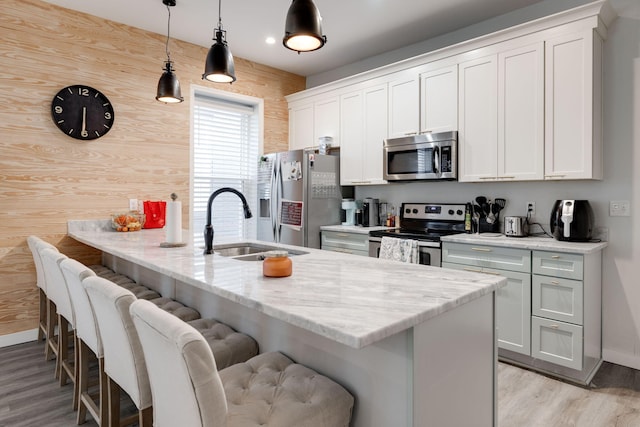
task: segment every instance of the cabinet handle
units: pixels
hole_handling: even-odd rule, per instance
[[[470,272],[483,273],[483,271],[482,270],[474,269],[466,267],[462,268],[466,271]]]
[[[479,177],[480,180],[494,180],[498,178],[496,177],[491,176],[489,177]]]
[[[485,248],[473,247],[471,249],[474,251],[486,252],[490,252],[493,250],[489,248]]]
[[[416,132],[410,132],[403,134],[406,136],[411,136],[419,134]]]
[[[551,324],[553,325],[549,325],[550,328],[555,329],[559,329],[559,325],[555,324]]]
[[[560,282],[553,280],[551,280],[550,283],[555,285],[559,285],[560,283]]]
[[[422,131],[418,134],[430,134],[434,131],[430,130],[424,130],[426,131]]]
[[[343,237],[348,237],[351,236],[347,233],[336,233],[336,236]]]
[[[559,178],[563,178],[567,175],[561,174],[559,175],[545,175],[545,178],[552,178],[550,179]]]
[[[551,258],[554,259],[559,259],[562,258],[558,255],[552,255]]]
[[[349,250],[338,248],[333,249],[334,251],[342,253],[352,254],[353,252]]]
[[[370,181],[351,181],[353,185],[354,184],[369,184],[372,182]]]
[[[501,176],[499,177],[497,178],[499,179],[515,179],[515,176]]]

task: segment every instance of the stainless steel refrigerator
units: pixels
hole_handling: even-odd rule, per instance
[[[258,163],[258,199],[257,238],[263,241],[315,248],[320,248],[320,226],[341,224],[341,189],[339,183],[339,156],[324,155],[299,150],[262,155]]]

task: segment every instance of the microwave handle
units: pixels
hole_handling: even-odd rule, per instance
[[[440,172],[440,150],[437,146],[433,148],[434,152],[433,159],[433,172],[437,174],[441,173]]]

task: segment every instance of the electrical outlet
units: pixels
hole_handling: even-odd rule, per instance
[[[534,201],[530,201],[528,202],[527,203],[527,207],[526,211],[529,216],[533,217],[535,214],[535,203]]]
[[[610,201],[610,211],[609,216],[630,216],[630,203],[627,199],[622,201]]]
[[[132,211],[137,211],[138,209],[138,200],[136,199],[129,199],[129,210]]]

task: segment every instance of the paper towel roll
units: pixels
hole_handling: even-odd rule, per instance
[[[182,243],[182,209],[181,202],[177,201],[168,201],[166,207],[166,239],[167,243]]]

